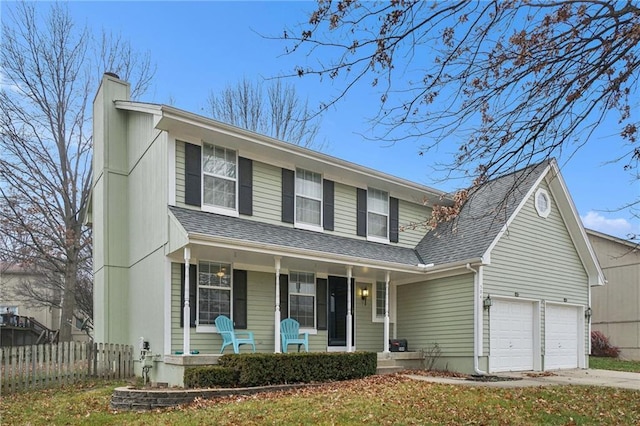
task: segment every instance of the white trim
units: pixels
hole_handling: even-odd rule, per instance
[[[230,279],[230,284],[228,289],[230,297],[229,312],[228,317],[232,322],[236,321],[233,317],[233,304],[234,300],[233,295],[233,288],[234,284],[233,279],[233,263],[199,258],[193,263],[197,267],[196,284],[196,333],[213,333],[217,332],[217,327],[213,324],[200,325],[199,320],[199,310],[200,302],[199,304],[200,290],[200,263],[204,262],[212,264],[222,265],[228,265],[230,270],[228,274]],[[211,288],[219,290],[227,291],[227,288],[220,286],[207,285],[202,287],[207,288]]]
[[[324,216],[323,218],[324,204],[324,190],[323,183],[324,181],[323,174],[315,171],[300,167],[295,167],[294,174],[294,227],[296,228],[322,232],[324,231],[323,225]],[[298,207],[298,196],[315,201],[320,201],[319,212],[319,224],[315,224],[304,222],[298,222],[297,215]],[[298,170],[317,175],[319,175],[320,179],[319,186],[320,184],[320,199],[306,195],[298,194]]]
[[[295,222],[294,227],[298,229],[311,230],[309,231],[320,232],[324,232],[324,227],[320,226],[309,224],[302,222]]]
[[[589,286],[595,286],[604,285],[606,281],[598,260],[583,225],[574,203],[569,194],[567,187],[555,161],[551,163],[554,173],[551,180],[548,184],[549,189],[554,196],[559,212],[568,231],[570,237],[575,247],[589,278]],[[571,224],[567,222],[567,218],[563,210],[562,204],[565,200],[571,214],[569,216],[573,219]],[[558,198],[554,190],[555,185],[559,186],[564,196],[564,200]],[[576,230],[580,236],[582,244],[576,241]]]
[[[381,243],[385,244],[389,244],[390,226],[390,195],[389,191],[384,190],[372,187],[367,187],[367,205],[366,220],[367,240],[369,241]],[[377,215],[386,217],[386,237],[379,236],[375,235],[370,235],[369,212]],[[387,198],[386,203],[387,208],[386,213],[377,211],[371,210],[371,203],[369,198],[373,190],[378,192],[385,193]]]
[[[172,339],[171,308],[172,263],[170,258],[165,257],[165,269],[164,278],[165,282],[164,289],[164,303],[165,307],[164,312],[164,354],[171,354]]]
[[[168,177],[168,204],[176,206],[176,139],[169,134],[167,134],[168,153],[167,157]]]
[[[491,252],[494,249],[498,242],[510,226],[513,221],[517,216],[526,204],[536,189],[544,179],[550,168],[548,165],[535,182],[530,188],[514,211],[512,215],[508,219],[496,236],[485,252],[482,257],[484,259],[490,259]]]
[[[238,217],[239,193],[239,163],[238,159],[239,155],[237,149],[229,148],[223,145],[218,145],[211,142],[203,141],[202,146],[200,171],[201,183],[201,207],[202,211],[210,212],[230,216]],[[205,155],[204,151],[205,145],[209,145],[215,150],[215,148],[220,148],[225,150],[225,157],[227,151],[233,151],[235,155],[235,177],[233,178],[204,171]],[[205,201],[205,175],[211,178],[234,182],[235,196],[235,206],[232,208],[222,206],[206,204]]]
[[[203,203],[201,205],[201,210],[205,212],[220,214],[222,215],[235,217],[239,217],[239,214],[237,210],[222,207],[207,205]]]
[[[543,188],[538,188],[535,193],[534,198],[534,204],[536,211],[539,216],[543,218],[547,218],[551,211],[551,198],[548,192]],[[544,198],[542,197],[546,198],[546,207],[543,209],[539,204],[539,199]]]

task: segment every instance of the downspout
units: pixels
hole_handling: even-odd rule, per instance
[[[480,298],[479,290],[482,283],[482,274],[477,270],[473,269],[469,263],[466,264],[466,269],[474,273],[474,307],[473,311],[474,315],[474,327],[473,350],[473,365],[475,374],[480,375],[487,375],[486,372],[479,369],[478,361],[479,353],[478,345],[479,339],[479,333],[481,333],[482,329],[480,321],[480,312],[479,308]]]

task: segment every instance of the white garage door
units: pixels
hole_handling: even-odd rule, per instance
[[[578,368],[578,356],[579,352],[578,343],[578,334],[579,316],[580,308],[571,306],[547,304],[545,314],[545,356],[544,358],[545,370],[557,369],[574,368]]]
[[[490,368],[491,372],[512,371],[522,371],[533,370],[534,364],[534,304],[530,302],[494,300],[490,313]]]

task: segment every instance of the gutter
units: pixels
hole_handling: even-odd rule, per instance
[[[470,263],[467,263],[465,268],[474,273],[474,307],[473,311],[474,315],[474,328],[473,351],[473,365],[475,374],[480,375],[487,375],[487,372],[479,369],[478,360],[480,350],[478,347],[481,340],[482,327],[479,320],[481,312],[479,308],[480,298],[480,288],[482,287],[483,283],[482,265],[479,265],[477,270],[472,268]]]

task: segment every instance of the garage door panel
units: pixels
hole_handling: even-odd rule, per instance
[[[545,370],[569,368],[578,368],[579,343],[579,317],[580,307],[548,304],[545,310]]]
[[[518,371],[533,370],[534,361],[534,304],[530,302],[495,300],[490,312],[490,357],[491,371],[495,372],[506,371]]]

